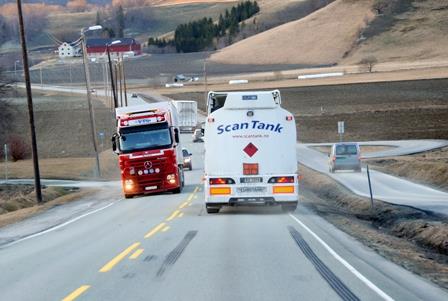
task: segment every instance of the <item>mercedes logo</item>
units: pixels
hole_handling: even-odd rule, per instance
[[[145,161],[144,164],[145,169],[150,169],[152,166],[152,162],[148,161]]]

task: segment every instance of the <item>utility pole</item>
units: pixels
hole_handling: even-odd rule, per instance
[[[87,98],[90,120],[91,137],[94,149],[96,162],[95,171],[95,176],[101,177],[101,173],[99,157],[98,149],[97,145],[96,132],[95,119],[92,105],[91,94],[90,76],[89,67],[89,63],[87,57],[87,51],[85,33],[86,31],[99,29],[103,28],[99,25],[89,27],[87,30],[81,29],[81,41],[83,53],[83,59],[85,75],[86,80]]]
[[[123,100],[123,92],[122,75],[122,66],[119,58],[118,57],[117,66],[118,70],[117,72],[119,79],[119,89],[120,101],[120,105],[122,108],[124,103]]]
[[[38,156],[36,136],[35,131],[34,116],[31,85],[29,70],[28,56],[23,18],[22,5],[21,0],[17,0],[17,5],[19,21],[20,41],[21,41],[23,62],[23,66],[26,88],[27,99],[29,118],[30,131],[31,137],[33,165],[34,171],[34,182],[36,194],[36,200],[38,204],[42,204],[42,196],[41,187],[39,166],[38,161]]]
[[[117,91],[119,99],[119,106],[122,107],[123,105],[121,95],[121,83],[119,70],[119,66],[117,62],[115,62],[114,67],[116,78],[116,83]]]
[[[124,64],[123,56],[121,60],[122,62],[122,73],[124,88],[125,105],[126,106],[128,106],[127,91],[126,80]]]
[[[114,108],[117,108],[118,106],[118,102],[116,92],[116,87],[113,72],[114,74],[113,66],[112,68],[112,63],[110,53],[110,47],[112,43],[108,44],[107,43],[106,48],[108,57],[108,61],[110,74],[111,86],[114,104]]]
[[[204,80],[204,98],[206,102],[206,106],[207,104],[207,99],[208,93],[207,88],[208,90],[207,83],[207,71],[206,67],[207,61],[207,54],[205,54],[203,66]]]
[[[73,89],[72,73],[72,62],[70,62],[69,65],[69,72],[70,84],[70,88],[71,94]]]

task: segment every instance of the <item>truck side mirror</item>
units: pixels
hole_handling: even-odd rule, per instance
[[[176,143],[179,143],[180,139],[179,138],[179,131],[176,127],[174,130],[174,138]]]
[[[116,139],[118,136],[118,134],[116,133],[114,133],[111,139],[112,143],[112,148],[113,152],[118,153],[117,148],[117,143]]]

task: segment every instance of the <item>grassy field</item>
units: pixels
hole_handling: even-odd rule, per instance
[[[42,176],[46,178],[71,179],[88,179],[92,178],[94,167],[94,154],[91,139],[89,117],[86,100],[81,96],[64,96],[52,94],[34,95],[36,131]],[[119,179],[119,172],[116,155],[111,150],[110,138],[115,128],[115,122],[112,111],[97,99],[94,103],[94,109],[97,131],[104,133],[104,139],[98,139],[103,176],[108,179]],[[13,98],[10,102],[15,113],[12,122],[16,125],[8,135],[20,137],[25,141],[29,142],[29,132],[27,120],[26,101],[22,98]],[[28,178],[32,176],[32,163],[30,159],[7,163],[10,177],[17,178]],[[3,161],[0,165],[0,170],[5,170]]]

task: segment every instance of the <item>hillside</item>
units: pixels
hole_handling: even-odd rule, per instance
[[[448,60],[448,1],[432,0],[425,1],[413,1],[410,6],[405,7],[404,12],[397,11],[390,16],[384,15],[379,17],[378,22],[372,22],[369,29],[364,33],[366,40],[352,50],[351,54],[341,63],[348,64],[355,64],[363,58],[367,56],[374,56],[380,62],[391,62],[436,61]],[[397,1],[406,4],[408,1],[404,1]]]
[[[331,4],[297,21],[290,22],[246,39],[223,49],[211,57],[212,61],[224,63],[245,64],[289,64],[312,65],[328,65],[336,63],[350,50],[358,37],[361,29],[365,27],[368,21],[372,19],[374,15],[371,9],[373,0],[337,0]],[[346,17],[349,11],[349,18]]]
[[[448,41],[447,37],[448,27],[448,2],[437,0],[415,1],[403,0],[383,0],[387,8],[376,14],[373,0],[337,0],[331,4],[303,18],[271,29],[236,43],[219,51],[211,57],[212,61],[222,63],[245,64],[297,64],[310,66],[340,64],[347,65],[358,64],[362,59],[373,56],[379,63],[410,62],[436,62],[448,60]]]

